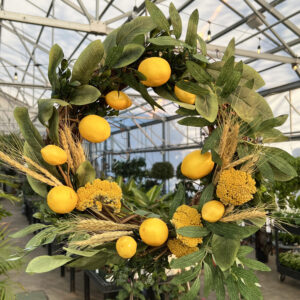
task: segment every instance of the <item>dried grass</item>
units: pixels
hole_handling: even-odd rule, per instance
[[[134,233],[131,231],[112,231],[108,232],[105,232],[100,234],[96,234],[94,235],[90,238],[86,240],[80,241],[76,241],[69,243],[72,245],[76,245],[80,247],[87,247],[85,246],[94,247],[104,244],[104,243],[113,241],[123,236],[131,235]]]
[[[242,220],[249,220],[257,218],[265,218],[267,214],[268,213],[264,210],[260,208],[251,208],[240,211],[234,212],[231,214],[227,215],[221,219],[219,220],[222,222],[232,222]]]
[[[73,173],[75,173],[75,169],[73,161],[70,150],[66,137],[64,130],[60,129],[59,134],[60,132],[60,141],[63,148],[67,154],[67,161],[70,168]]]
[[[110,221],[101,220],[93,219],[84,219],[82,220],[78,220],[80,221],[75,223],[77,223],[76,228],[76,230],[88,232],[94,232],[109,231],[113,231],[130,230],[137,229],[140,227],[139,226],[132,224],[121,224]]]

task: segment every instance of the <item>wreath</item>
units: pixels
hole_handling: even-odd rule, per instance
[[[270,271],[266,265],[247,257],[253,248],[240,244],[242,240],[252,235],[264,225],[271,208],[263,204],[261,198],[264,181],[287,181],[297,175],[290,163],[294,158],[282,150],[263,144],[287,139],[277,128],[286,121],[288,115],[274,116],[267,102],[256,90],[264,86],[264,81],[256,71],[241,61],[235,62],[235,42],[231,40],[221,60],[216,61],[207,54],[206,44],[197,33],[199,15],[196,9],[190,16],[184,42],[180,39],[182,32],[182,20],[172,2],[169,8],[169,19],[150,1],[145,2],[150,16],[139,16],[109,33],[103,43],[99,40],[92,41],[83,51],[70,70],[72,62],[65,59],[62,49],[57,45],[53,46],[49,54],[48,78],[52,86],[52,98],[38,101],[38,120],[46,127],[47,137],[43,138],[30,120],[27,108],[17,107],[13,112],[25,142],[22,149],[4,143],[7,151],[0,152],[0,160],[26,174],[32,189],[43,198],[35,215],[42,222],[29,226],[14,234],[15,238],[39,231],[25,246],[25,252],[55,241],[60,245],[60,255],[36,257],[29,262],[26,271],[30,273],[47,272],[63,265],[85,269],[104,269],[122,289],[117,299],[133,298],[144,299],[143,291],[151,286],[157,299],[166,291],[172,299],[196,299],[200,289],[200,276],[204,275],[204,296],[215,290],[217,299],[225,299],[226,289],[230,299],[262,299],[255,270]],[[200,129],[207,133],[204,143],[185,157],[181,165],[181,171],[184,176],[195,181],[201,178],[201,186],[189,203],[183,185],[179,184],[176,192],[160,197],[161,186],[155,186],[145,193],[132,180],[126,183],[120,178],[96,178],[96,171],[86,155],[83,142],[101,143],[110,137],[110,125],[104,117],[118,115],[120,110],[128,108],[133,103],[126,93],[128,87],[136,90],[153,109],[164,109],[148,93],[150,87],[158,95],[178,105],[179,124]]]

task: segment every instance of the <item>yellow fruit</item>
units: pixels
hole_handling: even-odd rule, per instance
[[[41,149],[41,154],[43,158],[48,164],[53,165],[60,165],[64,164],[67,160],[67,153],[61,148],[55,145],[47,145]]]
[[[156,218],[147,218],[141,225],[139,231],[140,236],[144,243],[151,246],[159,246],[163,244],[164,244],[168,237],[168,228],[165,222],[160,219]]]
[[[192,104],[194,104],[195,103],[196,95],[183,90],[176,86],[175,85],[174,92],[177,98],[181,101],[185,103]]]
[[[207,221],[212,223],[216,222],[221,219],[224,214],[225,210],[225,208],[223,204],[219,201],[214,200],[210,201],[209,201],[204,204],[201,211],[202,218]]]
[[[61,185],[62,186],[57,186],[51,189],[48,194],[47,197],[47,203],[50,209],[56,213],[61,214],[69,213],[75,209],[78,199],[77,193],[71,188],[70,187]]]
[[[133,257],[135,255],[137,247],[137,244],[135,240],[130,236],[123,236],[119,238],[116,243],[116,249],[119,256],[126,259]]]
[[[132,102],[130,98],[124,93],[120,91],[110,91],[105,97],[106,103],[111,107],[116,110],[123,110],[131,106],[132,104]]]
[[[169,64],[165,59],[158,57],[151,57],[146,59],[141,62],[138,68],[138,71],[142,73],[147,79],[144,81],[140,81],[145,85],[151,87],[157,87],[162,85],[166,83],[169,79],[171,75],[171,69]]]
[[[95,115],[88,115],[81,120],[79,124],[79,131],[82,137],[88,141],[94,143],[99,143],[104,141],[110,137],[111,129],[109,123],[103,118],[99,116]]]
[[[181,171],[183,175],[189,178],[194,180],[199,179],[207,175],[213,170],[214,166],[214,162],[212,161],[212,157],[210,152],[206,152],[205,154],[201,154],[201,150],[195,150],[188,154],[183,160],[181,166]]]

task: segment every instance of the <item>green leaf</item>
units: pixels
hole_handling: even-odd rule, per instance
[[[51,226],[43,230],[38,233],[28,241],[25,247],[25,250],[27,250],[31,251],[40,246],[43,245],[52,243],[55,239],[56,237],[56,233],[55,229]]]
[[[169,33],[169,23],[168,21],[162,12],[155,4],[148,0],[146,0],[145,3],[146,4],[146,8],[148,11],[153,21],[160,30],[164,30],[165,32]]]
[[[20,238],[24,237],[29,234],[33,233],[35,231],[48,227],[49,225],[38,223],[34,224],[32,224],[10,235],[11,238]]]
[[[178,206],[179,206],[184,203],[185,203],[185,189],[183,184],[181,183],[179,183],[178,188],[173,200],[172,201],[170,205],[170,209],[169,214],[170,218],[172,218]]]
[[[240,246],[239,251],[238,249],[237,257],[239,258],[244,257],[249,254],[254,250],[252,247],[246,246]]]
[[[232,38],[227,47],[222,58],[222,61],[226,61],[229,58],[233,56],[234,56],[235,52],[235,40],[236,39]]]
[[[94,71],[98,66],[102,58],[104,53],[104,49],[102,44],[100,40],[96,40],[92,42],[82,51],[82,52],[76,61],[73,68],[71,82],[76,81],[82,82],[80,83],[82,84],[87,84],[92,76],[92,75]]]
[[[223,88],[220,96],[225,98],[229,96],[232,92],[236,90],[236,88],[237,88],[242,76],[243,67],[243,63],[241,60],[235,67],[231,76],[230,75],[226,81],[224,88]]]
[[[240,246],[240,241],[235,239],[224,238],[224,237],[217,235],[214,234],[212,240],[212,252],[216,263],[220,268],[223,272],[224,271],[228,269],[232,266],[235,261],[238,250]]]
[[[151,203],[158,199],[159,196],[162,190],[163,186],[163,184],[159,185],[159,186],[157,185],[153,186],[146,194],[149,199],[150,204]]]
[[[44,198],[46,198],[48,193],[48,188],[47,184],[41,182],[28,175],[26,175],[27,180],[30,186],[33,190],[35,193]]]
[[[105,66],[109,67],[107,68],[112,68],[112,66],[116,64],[119,60],[122,55],[123,51],[124,48],[121,46],[116,46],[109,48],[105,59]]]
[[[200,281],[199,277],[197,277],[187,294],[186,294],[181,298],[179,299],[184,300],[189,300],[198,299],[198,295],[200,290]]]
[[[206,56],[207,54],[207,49],[205,41],[198,35],[197,34],[197,39],[200,45],[200,50],[201,48],[202,55]]]
[[[195,58],[195,59],[205,63],[209,63],[209,61],[204,55],[197,53],[198,54],[193,54],[193,58]]]
[[[187,126],[202,127],[209,126],[211,123],[204,119],[199,117],[187,117],[178,121],[178,124]]]
[[[260,159],[259,160],[257,166],[263,178],[270,180],[272,183],[274,180],[274,174],[272,168],[268,162],[264,160]]]
[[[210,150],[213,150],[217,148],[215,147],[218,147],[220,139],[221,133],[221,129],[220,127],[218,128],[213,130],[213,132],[206,138],[203,146],[201,152],[203,154]]]
[[[250,89],[253,89],[254,87],[254,79],[253,78],[249,80],[243,85],[246,87]]]
[[[119,30],[119,27],[108,34],[103,42],[103,45],[106,56],[107,57],[109,51],[116,46],[116,40],[117,34]]]
[[[207,236],[209,233],[209,232],[205,227],[195,226],[185,226],[187,227],[183,227],[179,228],[176,230],[177,234],[184,235],[182,236],[188,237],[195,238]]]
[[[70,103],[76,105],[84,105],[89,104],[94,102],[99,98],[101,94],[99,90],[95,87],[90,85],[83,85],[78,87],[73,91]]]
[[[56,103],[62,106],[66,106],[70,104],[69,103],[63,100],[57,99],[39,99],[38,102],[38,118],[41,123],[45,126],[47,126],[47,124],[46,124],[50,119],[52,117],[53,111],[53,107],[54,103]]]
[[[257,130],[258,132],[262,132],[269,129],[283,125],[286,121],[288,117],[288,114],[284,114],[274,118],[268,119],[262,122],[259,126]]]
[[[211,183],[207,185],[202,192],[199,203],[199,209],[201,210],[204,204],[209,201],[213,199],[215,187],[213,183]]]
[[[155,45],[162,46],[174,46],[182,47],[186,48],[191,49],[192,47],[185,43],[179,40],[173,38],[169,36],[158,36],[160,37],[152,38],[148,39],[149,42]]]
[[[56,108],[53,107],[53,112],[52,116],[49,121],[49,136],[51,140],[54,144],[59,145],[59,131],[58,133],[59,127],[59,114]]]
[[[263,137],[263,142],[266,143],[270,143],[281,142],[288,141],[289,139],[289,137],[285,136],[281,131],[274,128],[272,128],[270,129],[260,133],[259,135]]]
[[[215,234],[231,239],[243,239],[255,233],[259,228],[256,226],[245,226],[243,227],[233,223],[215,222],[217,223],[206,223],[206,227],[212,232]]]
[[[209,265],[205,262],[204,263],[204,296],[207,297],[208,297],[209,293],[213,286],[213,276],[212,271]]]
[[[230,300],[240,300],[239,294],[239,290],[236,282],[234,278],[230,273],[229,276],[225,279],[226,287],[227,285],[227,290]]]
[[[234,67],[234,57],[232,56],[228,59],[227,59],[225,63],[221,69],[220,73],[217,79],[216,84],[219,86],[223,86],[228,79],[230,78],[232,73],[233,73]]]
[[[63,250],[67,251],[68,253],[77,255],[85,257],[91,257],[100,252],[100,250],[87,250],[85,251],[71,248],[63,247]]]
[[[205,71],[205,69],[198,64],[192,61],[187,61],[186,64],[188,71],[194,79],[200,83],[204,83],[203,84],[211,82],[213,78]]]
[[[86,162],[81,163],[77,170],[76,169],[76,174],[78,181],[80,187],[83,186],[89,182],[92,182],[96,177],[96,172],[94,168],[90,162],[88,161],[84,161]]]
[[[116,37],[116,41],[117,45],[119,45],[123,46],[131,42],[136,36],[147,33],[154,29],[156,26],[151,18],[151,17],[144,16],[141,16],[137,17],[131,21],[121,26],[117,33]]]
[[[265,271],[271,271],[271,269],[266,265],[260,262],[259,261],[244,257],[240,257],[239,259],[243,264],[249,268],[254,270]]]
[[[212,92],[211,91],[208,95],[204,95],[200,97],[197,94],[195,103],[196,109],[200,115],[210,122],[211,123],[213,123],[216,119],[218,112],[218,98],[216,94]]]
[[[117,62],[113,65],[113,68],[121,68],[123,67],[131,64],[140,58],[143,53],[144,53],[145,49],[142,45],[134,44],[127,44],[124,48],[123,52],[121,56]]]
[[[172,2],[171,1],[169,8],[169,12],[171,23],[173,28],[173,32],[176,38],[179,39],[181,35],[182,31],[182,23],[181,18],[177,10]]]
[[[48,272],[57,268],[64,265],[72,260],[73,260],[73,258],[64,256],[65,255],[57,255],[51,256],[43,255],[45,256],[40,256],[36,257],[30,261],[27,267],[26,272],[29,273],[43,273]]]
[[[198,112],[196,110],[192,110],[184,108],[180,108],[176,110],[175,113],[179,115],[186,116],[191,116],[198,115]]]
[[[123,76],[122,78],[127,85],[139,92],[146,101],[154,108],[155,106],[163,110],[164,110],[149,94],[146,87],[138,81],[136,79],[133,74],[123,74]]]
[[[64,54],[61,48],[56,44],[52,46],[50,51],[49,54],[48,74],[49,82],[51,83],[53,90],[56,90],[57,88],[58,79],[57,77],[56,70],[61,62],[64,56]]]
[[[153,213],[150,211],[143,210],[141,209],[137,209],[139,210],[135,210],[134,213],[135,214],[142,216],[146,216],[148,218],[160,218],[160,215]]]
[[[185,268],[193,265],[200,262],[204,257],[205,255],[205,251],[204,249],[200,249],[200,250],[184,256],[177,259],[173,259],[170,264],[170,267],[173,269],[183,269]]]
[[[224,277],[223,272],[219,269],[221,268],[216,268],[214,274],[215,281],[214,284],[215,284],[216,298],[218,300],[225,300],[225,292],[224,281]]]
[[[176,83],[176,86],[190,93],[197,95],[206,95],[210,92],[206,89],[201,87],[196,83],[188,81],[182,80]]]
[[[198,277],[200,270],[201,272],[201,263],[194,268],[191,269],[187,271],[185,271],[177,275],[172,279],[171,283],[175,285],[182,284],[186,283],[193,280],[197,275]]]
[[[197,9],[195,10],[194,10],[190,16],[188,23],[188,25],[186,35],[185,42],[191,46],[195,48],[197,47],[197,31],[199,18],[199,14]]]
[[[234,93],[235,94],[231,94],[229,98],[227,98],[235,111],[245,122],[249,123],[257,119],[261,118],[264,120],[268,119],[273,118],[273,114],[271,109],[265,99],[260,95],[254,91],[245,87],[238,87]]]
[[[41,148],[44,146],[43,140],[40,134],[31,121],[28,113],[28,109],[24,107],[16,107],[14,111],[14,116],[18,124],[23,137],[32,148],[34,151],[40,153]]]

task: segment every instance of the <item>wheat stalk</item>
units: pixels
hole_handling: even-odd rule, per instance
[[[257,218],[265,218],[267,213],[266,211],[255,209],[248,209],[250,210],[246,210],[235,213],[233,213],[220,219],[221,222],[231,222],[241,220],[247,220]]]
[[[99,234],[94,235],[90,238],[86,240],[80,241],[76,241],[69,243],[72,245],[76,245],[82,247],[88,246],[93,247],[95,247],[104,244],[104,243],[113,241],[123,236],[131,235],[134,233],[131,231],[114,231],[110,232],[106,232]]]
[[[9,165],[30,176],[39,181],[45,183],[50,186],[57,186],[57,184],[48,178],[42,175],[41,174],[31,170],[15,160],[12,159],[7,155],[0,151],[0,160],[2,160],[8,164]]]
[[[75,169],[79,168],[78,167],[78,160],[81,158],[78,156],[78,152],[75,141],[74,141],[70,127],[69,128],[66,124],[64,127],[64,129],[65,135],[67,140],[73,160]]]
[[[46,169],[42,167],[38,164],[28,157],[27,156],[23,156],[24,160],[35,168],[42,173],[52,181],[58,186],[63,184],[54,176]]]
[[[110,221],[91,219],[85,219],[78,222],[77,221],[76,230],[77,230],[89,232],[110,231],[123,230],[130,230],[137,229],[140,227],[139,226],[131,224],[120,224]]]
[[[61,144],[63,148],[67,154],[67,156],[68,164],[73,173],[75,173],[75,169],[73,161],[70,150],[67,140],[66,136],[63,130],[61,128],[60,133],[60,138]]]
[[[77,150],[77,155],[79,159],[79,165],[85,161],[86,161],[86,158],[83,147],[82,146],[81,142],[77,142],[76,144]]]

